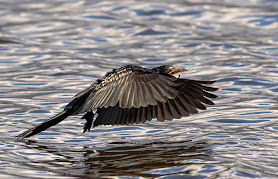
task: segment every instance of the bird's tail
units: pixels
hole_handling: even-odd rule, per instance
[[[40,132],[45,130],[50,127],[57,124],[63,120],[70,115],[72,115],[70,111],[69,110],[65,110],[47,120],[37,126],[34,127],[24,132],[17,136],[18,139],[21,139],[29,137],[34,135]]]

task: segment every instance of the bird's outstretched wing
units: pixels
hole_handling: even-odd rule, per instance
[[[217,96],[208,92],[218,90],[218,88],[208,87],[203,84],[211,84],[215,81],[200,81],[183,79],[172,77],[167,77],[157,74],[141,74],[139,75],[135,73],[132,80],[126,82],[117,96],[116,105],[107,104],[98,107],[97,113],[99,114],[97,118],[94,122],[93,126],[104,125],[130,124],[135,123],[145,122],[153,118],[157,118],[158,121],[170,120],[198,112],[197,109],[205,110],[206,108],[204,104],[214,105],[214,103],[207,98],[216,98]]]
[[[211,84],[215,81],[199,81],[183,79],[177,79],[176,82],[178,85],[174,89],[178,91],[174,98],[166,98],[166,102],[165,100],[157,101],[155,105],[142,106],[138,108],[133,107],[131,108],[124,108],[120,107],[119,102],[116,106],[105,108],[99,108],[97,112],[99,114],[95,121],[93,126],[103,125],[107,125],[128,124],[144,122],[152,120],[152,118],[157,118],[158,121],[171,120],[174,118],[178,119],[183,116],[187,116],[190,114],[198,112],[197,109],[205,110],[206,108],[202,103],[213,105],[214,103],[206,98],[216,98],[217,96],[208,92],[209,91],[215,91],[219,89],[202,85],[205,84]]]

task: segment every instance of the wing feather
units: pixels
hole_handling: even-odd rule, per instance
[[[116,86],[115,87],[114,93],[115,92],[112,96],[111,94],[111,96],[107,102],[109,104],[111,104],[111,106],[115,106],[118,102],[118,97],[120,94],[122,90],[122,85],[118,85]],[[105,108],[109,107],[109,106],[105,104],[105,105],[103,104]]]
[[[162,122],[166,119],[164,119],[164,115],[162,103],[159,102],[157,105],[157,120]]]
[[[146,122],[145,113],[145,111],[146,107],[141,108],[139,109],[140,111],[140,117],[138,121],[135,122],[138,123],[136,122],[141,123],[139,122],[145,123]]]
[[[115,124],[121,124],[122,118],[123,118],[123,114],[122,111],[123,113],[123,108],[119,108],[119,111],[117,116],[115,120]],[[117,106],[116,105],[116,107],[117,107]]]
[[[94,104],[93,102],[92,108],[95,108],[95,106],[99,106],[104,103],[105,103],[105,102],[108,98],[109,100],[108,95],[112,93],[110,92],[113,91],[113,88],[111,88],[107,86],[106,86],[102,89],[100,90],[102,91],[97,91],[97,92],[94,97],[93,97],[91,101],[94,101]],[[90,105],[91,102],[89,100],[88,103],[85,105]]]
[[[199,101],[201,100],[195,99],[189,95],[183,92],[181,93],[182,95],[183,100],[188,101],[190,104],[191,102],[191,105],[199,109],[205,110],[207,108]]]
[[[115,108],[115,111],[112,117],[111,124],[114,125],[116,124],[116,120],[120,110],[122,109],[118,108]]]
[[[187,100],[188,98],[187,99],[183,98],[181,97],[183,96],[178,96],[177,98],[183,106],[184,107],[185,107],[189,114],[199,113],[198,112],[197,110],[194,106],[192,100],[194,101],[194,99]]]
[[[128,110],[127,113],[127,117],[128,115],[127,120],[127,124],[133,124],[134,122],[133,123],[134,119],[134,109],[136,108],[132,108]]]
[[[153,118],[157,118],[157,106],[152,106],[152,110],[153,108],[152,112],[152,116]]]
[[[148,106],[147,108],[148,108],[145,112],[147,122],[148,121],[152,120],[152,114],[151,116],[152,112],[152,108],[153,110],[152,106]]]
[[[210,92],[216,91],[219,89],[217,88],[205,86],[197,83],[191,83],[191,85],[195,86],[206,91],[212,91]]]
[[[203,91],[203,95],[209,98],[216,98],[219,97],[215,95],[207,92],[205,91]]]
[[[142,83],[141,85],[144,96],[142,97],[144,97],[146,102],[147,102],[148,105],[155,105],[157,104],[155,100],[154,99],[153,94],[149,93],[152,91],[150,91],[145,83]],[[145,105],[144,107],[146,107]]]
[[[113,115],[115,108],[111,108],[110,106],[109,110],[106,110],[106,113],[103,119],[103,123],[104,125],[108,125],[111,121],[112,116],[113,117],[112,113]]]
[[[196,86],[192,85],[186,85],[186,87],[194,91],[196,92],[194,93],[197,93],[203,96],[205,96],[211,98],[216,98],[217,96],[213,94],[209,93],[202,89]]]
[[[167,103],[168,107],[169,106],[171,113],[172,117],[178,119],[182,118],[181,117],[181,114],[179,110],[178,109],[178,108],[175,103],[171,98]]]
[[[134,82],[134,87],[135,85],[134,90],[133,101],[133,105],[131,105],[135,108],[140,108],[141,106],[139,102],[140,102],[140,97],[138,97],[138,92],[140,89],[139,90],[140,84],[138,82]]]
[[[180,99],[180,97],[176,97],[174,101],[176,105],[182,116],[189,116],[189,112],[190,113],[186,107],[185,107]]]
[[[162,107],[164,115],[162,116],[164,116],[164,120],[172,120],[172,117],[170,113],[170,109],[168,107],[167,109],[166,103],[162,103]]]
[[[142,84],[141,82],[136,82],[138,83],[137,90],[138,88],[137,93],[138,91],[137,96],[138,105],[144,107],[148,106],[148,104],[146,100],[145,99],[145,94],[143,93]]]
[[[128,103],[129,97],[131,91],[130,89],[131,83],[126,83],[123,88],[123,92],[122,92],[119,100],[120,104],[120,105],[122,108],[126,108],[128,107]]]
[[[155,90],[151,84],[152,83],[145,83],[145,85],[150,95],[150,100],[155,101],[159,101],[157,100],[161,97],[159,93]]]
[[[124,125],[128,124],[128,111],[129,109],[128,108],[124,108],[123,110],[123,114],[122,123],[120,124]]]
[[[179,91],[174,88],[168,85],[167,84],[167,83],[161,80],[157,80],[156,82],[156,86],[158,87],[162,94],[162,95],[168,99],[173,99],[175,98],[177,93],[179,93],[177,92]]]
[[[134,81],[129,82],[130,84],[129,89],[130,87],[129,92],[130,90],[129,95],[130,96],[126,97],[127,101],[126,107],[131,108],[131,107],[135,107],[134,104],[134,97],[136,90],[136,82]],[[132,90],[131,88],[132,86]]]

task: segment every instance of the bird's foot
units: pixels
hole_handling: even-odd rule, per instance
[[[88,112],[80,119],[86,119],[87,122],[85,123],[83,129],[84,129],[83,132],[84,134],[87,130],[89,132],[91,128],[94,116],[94,113],[92,112]]]

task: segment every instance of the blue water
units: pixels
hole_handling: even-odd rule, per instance
[[[222,1],[218,0],[132,1],[82,1],[74,0],[42,1],[28,0],[24,1],[14,0],[6,1],[0,0],[0,113],[0,178],[65,178],[83,177],[90,178],[99,177],[134,178],[278,178],[278,114],[277,110],[278,74],[278,1],[268,0],[248,0],[244,1],[232,0]],[[83,115],[73,116],[49,129],[22,142],[16,141],[15,136],[60,112],[74,95],[87,87],[110,70],[128,64],[140,65],[149,68],[164,64],[187,68],[187,72],[180,74],[182,78],[205,80],[216,80],[215,87],[219,87],[220,91],[214,92],[220,97],[213,100],[216,106],[208,106],[208,110],[180,119],[161,123],[155,120],[146,123],[127,126],[99,126],[86,133],[81,133],[85,121],[80,119]]]

